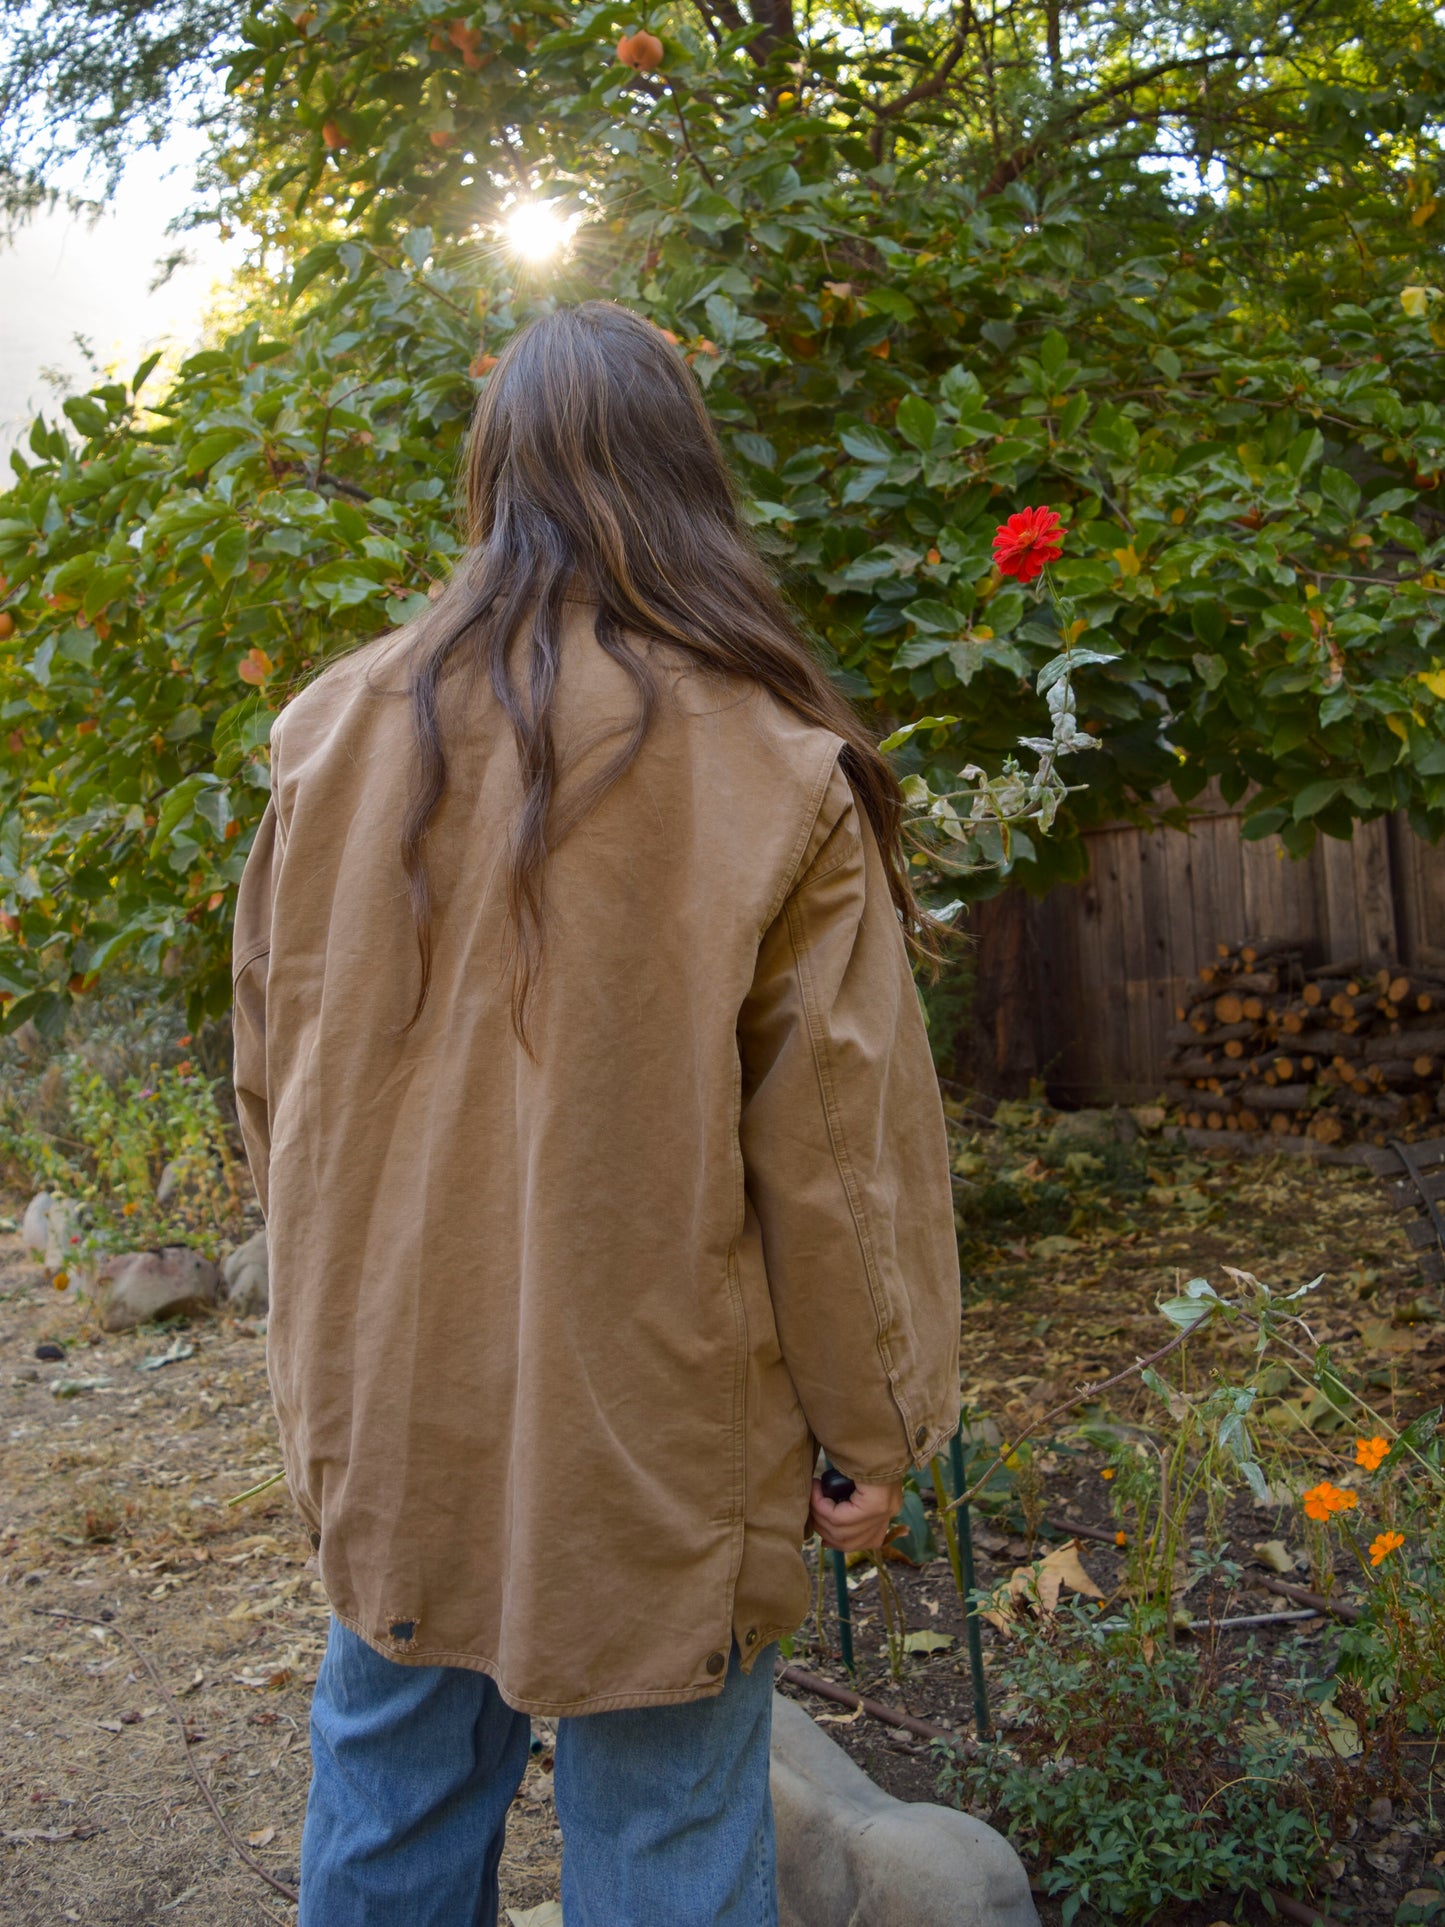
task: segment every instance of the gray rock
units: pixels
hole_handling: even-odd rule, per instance
[[[43,1191],[34,1196],[26,1207],[21,1228],[21,1236],[26,1249],[39,1257],[43,1256],[48,1242],[48,1216],[52,1201],[51,1193]]]
[[[1139,1124],[1127,1110],[1094,1108],[1059,1114],[1050,1132],[1045,1149],[1046,1158],[1051,1162],[1060,1162],[1070,1151],[1086,1151],[1110,1144],[1134,1142],[1142,1135]]]
[[[163,1206],[169,1203],[176,1193],[179,1186],[180,1174],[177,1164],[172,1161],[166,1163],[161,1172],[157,1183],[155,1196],[157,1203]]]
[[[236,1316],[248,1318],[266,1317],[269,1311],[269,1272],[267,1234],[263,1228],[241,1245],[233,1249],[222,1262],[221,1271],[225,1307]]]
[[[902,1803],[882,1792],[795,1702],[775,1693],[771,1765],[771,1783],[777,1832],[780,1927],[1039,1927],[1022,1862],[1005,1839],[978,1819],[942,1805]]]
[[[102,1327],[110,1331],[123,1330],[171,1313],[213,1308],[217,1301],[220,1281],[217,1266],[187,1246],[167,1246],[158,1251],[107,1255],[96,1264],[88,1285],[97,1305]]]

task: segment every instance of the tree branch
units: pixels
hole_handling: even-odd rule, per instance
[[[969,36],[975,24],[970,0],[964,0],[962,18],[955,23],[953,41],[935,73],[916,84],[894,100],[880,104],[873,110],[881,120],[902,112],[919,101],[935,97],[945,89],[952,74],[966,50]]]
[[[1056,123],[1045,128],[999,160],[979,195],[984,200],[1003,191],[1043,154],[1066,138],[1072,143],[1082,123],[1097,109],[1166,77],[1245,56],[1241,49],[1232,48],[1156,64],[1153,68],[1120,81],[1088,98]],[[1107,132],[1127,124],[1136,117],[1133,111],[1101,127],[1084,130],[1091,133]]]

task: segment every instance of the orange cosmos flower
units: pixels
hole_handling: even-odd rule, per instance
[[[1326,1522],[1333,1514],[1354,1508],[1358,1503],[1358,1495],[1349,1489],[1335,1486],[1326,1480],[1302,1494],[1304,1507],[1308,1517],[1319,1522]]]
[[[1357,1464],[1372,1472],[1379,1467],[1390,1451],[1390,1442],[1380,1435],[1368,1439],[1358,1438],[1356,1444],[1355,1459]]]
[[[1385,1531],[1375,1537],[1369,1549],[1371,1565],[1378,1567],[1386,1557],[1404,1544],[1404,1534],[1392,1531]]]

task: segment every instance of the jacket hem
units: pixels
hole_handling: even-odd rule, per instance
[[[727,1675],[699,1684],[607,1694],[593,1694],[567,1699],[515,1693],[509,1688],[496,1661],[477,1653],[441,1650],[397,1651],[392,1642],[375,1639],[362,1624],[332,1607],[333,1617],[374,1651],[402,1666],[450,1666],[483,1673],[493,1681],[506,1704],[519,1712],[545,1717],[562,1717],[651,1706],[678,1704],[719,1696]]]
[[[760,1628],[754,1646],[740,1657],[740,1668],[745,1675],[750,1674],[761,1654],[782,1638],[795,1631],[800,1622],[790,1621]]]

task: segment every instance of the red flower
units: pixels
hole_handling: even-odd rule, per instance
[[[1014,514],[998,528],[993,539],[993,553],[995,565],[1001,574],[1015,577],[1025,583],[1031,581],[1062,554],[1065,536],[1058,513],[1049,508],[1029,508]]]

